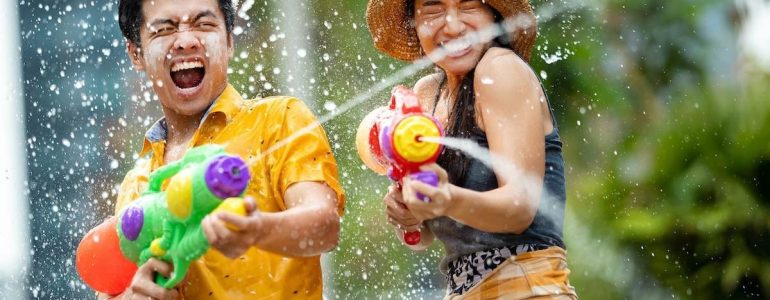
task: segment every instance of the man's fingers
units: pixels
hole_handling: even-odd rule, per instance
[[[201,226],[204,232],[204,235],[209,243],[209,244],[213,244],[219,240],[217,233],[214,229],[214,222],[216,222],[216,220],[214,220],[212,216],[208,216],[203,219],[202,224]]]
[[[222,215],[232,215],[229,213],[218,213],[210,217],[211,227],[215,234],[218,238],[220,242],[227,239],[231,235],[231,231],[226,226],[226,222],[222,220]]]
[[[216,217],[222,222],[227,223],[240,229],[246,229],[250,226],[249,218],[225,212],[219,213]]]
[[[132,296],[145,295],[154,299],[166,299],[168,291],[155,283],[155,273],[159,273],[166,277],[170,277],[173,267],[172,265],[154,258],[151,258],[138,270],[131,285]]]
[[[165,277],[169,277],[174,267],[170,264],[162,261],[155,258],[151,258],[141,267],[145,268],[144,273],[151,275],[156,272],[161,274],[165,276]]]
[[[253,212],[257,210],[257,206],[255,198],[250,196],[248,196],[244,198],[244,203],[247,215],[249,215]]]
[[[180,294],[178,290],[176,289],[172,289],[166,291],[164,300],[176,300],[180,298]]]

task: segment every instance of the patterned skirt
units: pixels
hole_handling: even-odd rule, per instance
[[[567,268],[566,257],[566,251],[559,247],[549,247],[538,251],[538,246],[520,246],[516,248],[501,248],[483,251],[464,256],[449,265],[449,290],[444,300],[473,299],[578,299],[574,289],[569,283],[568,276],[571,271]]]

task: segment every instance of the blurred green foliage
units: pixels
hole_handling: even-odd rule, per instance
[[[725,1],[603,1],[597,6],[569,12],[541,25],[541,41],[571,49],[573,56],[553,64],[535,61],[535,67],[549,74],[545,84],[561,118],[569,169],[568,184],[568,206],[570,210],[565,231],[573,274],[572,279],[582,296],[588,299],[622,298],[765,299],[770,296],[769,208],[770,192],[770,101],[770,75],[738,51],[737,34],[744,16],[733,3]]]

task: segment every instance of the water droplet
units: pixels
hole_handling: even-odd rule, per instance
[[[324,104],[324,109],[329,110],[327,111],[332,111],[336,109],[337,107],[337,106],[334,102],[328,101],[327,100]]]

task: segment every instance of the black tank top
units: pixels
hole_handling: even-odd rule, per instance
[[[446,274],[448,264],[461,256],[490,249],[505,247],[514,247],[522,245],[547,246],[557,246],[565,248],[562,238],[563,222],[566,197],[564,169],[564,162],[562,154],[562,143],[560,139],[556,122],[549,104],[553,127],[553,131],[544,137],[545,141],[545,168],[542,197],[535,217],[530,227],[521,234],[506,234],[485,232],[460,223],[448,217],[441,217],[426,221],[427,225],[438,239],[443,242],[447,254],[440,263],[440,270]],[[498,187],[496,176],[493,171],[477,159],[471,159],[467,175],[458,186],[469,189],[482,192],[492,190]],[[486,133],[476,126],[471,133],[471,139],[482,147],[489,149]]]

